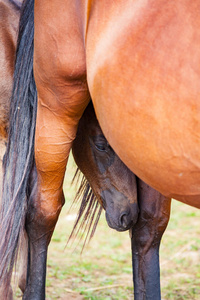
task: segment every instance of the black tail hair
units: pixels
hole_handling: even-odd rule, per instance
[[[37,102],[37,94],[33,74],[33,50],[34,28],[34,0],[25,0],[22,6],[17,47],[13,89],[10,108],[9,131],[9,135],[7,148],[3,163],[4,171],[2,198],[0,233],[1,238],[0,243],[0,282],[4,281],[6,291],[10,281],[13,267],[16,260],[20,237],[23,230],[27,208],[27,201],[28,197],[27,190],[31,170],[34,160],[34,139],[36,118]]]

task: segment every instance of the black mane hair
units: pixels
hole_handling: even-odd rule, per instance
[[[80,203],[80,207],[71,233],[67,243],[72,239],[74,241],[77,237],[80,232],[79,242],[84,236],[85,231],[86,234],[82,250],[83,250],[86,244],[90,241],[94,234],[101,214],[103,208],[98,202],[96,197],[91,188],[89,183],[85,177],[77,167],[76,172],[72,181],[72,185],[76,180],[76,183],[79,183],[79,187],[72,205],[75,203],[78,204]]]

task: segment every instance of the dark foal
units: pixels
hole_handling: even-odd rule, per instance
[[[160,290],[159,246],[163,234],[167,226],[170,214],[171,199],[165,197],[138,178],[125,166],[110,146],[104,136],[96,118],[92,104],[90,103],[80,120],[77,135],[72,147],[73,155],[78,166],[88,180],[98,200],[103,206],[106,212],[106,218],[109,226],[117,230],[121,231],[124,223],[127,230],[130,226],[126,226],[127,222],[132,225],[131,233],[132,249],[134,290],[135,300],[147,299],[156,300],[161,299]],[[138,217],[136,214],[136,194],[137,196],[137,204],[139,208]],[[132,210],[130,203],[135,202]]]

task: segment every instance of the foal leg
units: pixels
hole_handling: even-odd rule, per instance
[[[138,198],[140,209],[138,221],[132,230],[132,256],[133,268],[134,292],[135,300],[161,300],[160,283],[159,253],[160,241],[167,226],[170,214],[171,199],[165,197],[139,179],[138,180]]]

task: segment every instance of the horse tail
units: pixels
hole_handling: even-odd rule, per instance
[[[5,284],[5,291],[10,283],[13,267],[17,259],[17,255],[19,246],[20,238],[23,232],[28,203],[28,199],[29,181],[31,170],[34,164],[34,141],[37,105],[37,94],[33,74],[33,50],[34,28],[34,0],[26,0],[22,6],[16,55],[13,90],[11,98],[9,122],[9,134],[7,148],[3,162],[4,174],[2,196],[2,203],[0,219],[1,220],[0,229],[0,282]]]

